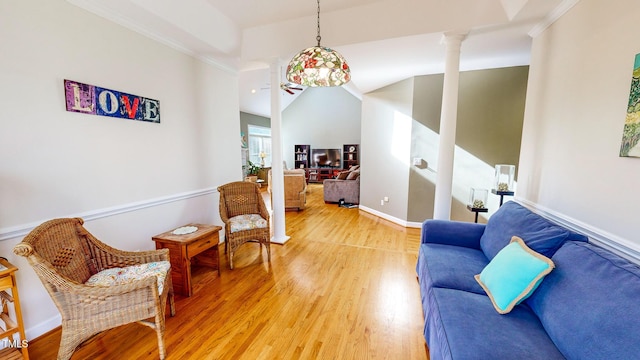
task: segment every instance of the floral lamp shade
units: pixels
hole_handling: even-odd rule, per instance
[[[320,46],[315,46],[306,49],[300,52],[292,58],[288,65],[286,75],[288,81],[305,86],[316,87],[340,86],[349,82],[351,78],[349,66],[343,56],[339,53],[329,48]]]

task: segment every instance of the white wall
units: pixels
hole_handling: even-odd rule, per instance
[[[289,168],[294,167],[294,146],[298,144],[307,144],[314,148],[342,149],[344,144],[360,144],[361,112],[361,101],[340,87],[316,88],[309,87],[301,94],[282,113],[283,158]]]
[[[640,30],[640,9],[636,0],[603,1],[599,0],[582,0],[534,40],[521,151],[519,181],[516,196],[527,203],[560,218],[575,224],[592,236],[607,238],[640,252],[640,239],[637,235],[640,168],[640,159],[618,157],[635,55],[640,52],[638,37]]]
[[[370,212],[396,222],[401,223],[407,221],[412,130],[412,112],[414,79],[410,78],[364,95],[362,103],[362,121],[361,172],[360,207]],[[381,201],[386,197],[390,200],[382,205]]]
[[[117,248],[134,250],[154,248],[151,236],[189,222],[220,223],[215,187],[228,181],[241,179],[239,114],[237,76],[183,54],[60,0],[0,1],[0,181],[0,256],[6,257],[21,269],[17,273],[27,335],[31,339],[60,324],[58,312],[41,284],[25,260],[12,254],[12,249],[33,226],[53,217],[85,216],[87,229],[99,238]],[[161,123],[157,124],[66,112],[63,84],[64,78],[160,100]]]

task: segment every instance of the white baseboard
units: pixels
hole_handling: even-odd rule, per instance
[[[61,325],[61,317],[59,314],[47,320],[41,322],[29,328],[26,328],[25,331],[26,338],[30,341],[37,338]]]
[[[359,209],[379,217],[404,227],[415,228],[421,228],[422,223],[414,222],[409,222],[405,220],[397,218],[387,214],[367,207],[359,204]]]
[[[538,214],[574,231],[588,236],[590,242],[608,250],[635,263],[640,264],[640,245],[633,243],[628,240],[565,215],[554,211],[545,207],[527,200],[515,197],[515,200]]]
[[[286,236],[277,238],[275,236],[270,239],[271,243],[276,244],[282,245],[286,243],[289,239],[290,241],[290,236]]]
[[[405,227],[412,228],[422,228],[423,223],[421,222],[407,222],[407,226]]]

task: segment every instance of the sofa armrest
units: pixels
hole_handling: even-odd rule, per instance
[[[481,249],[480,244],[480,239],[484,232],[486,224],[481,224],[457,221],[441,220],[435,220],[431,219],[425,221],[422,226],[421,239],[421,243],[433,243],[460,246],[477,249]]]

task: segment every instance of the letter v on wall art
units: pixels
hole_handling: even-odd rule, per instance
[[[66,110],[72,112],[76,112],[88,114],[143,121],[156,123],[160,123],[160,104],[158,100],[151,99],[118,91],[69,80],[64,80],[65,95],[66,101]]]
[[[639,142],[640,138],[640,54],[636,54],[635,59],[630,92],[628,105],[620,150],[620,157],[640,157],[640,146]]]

